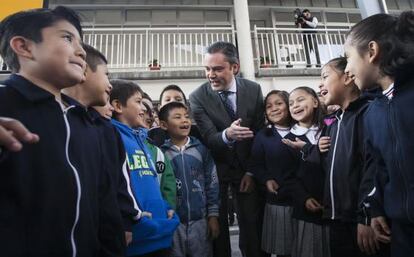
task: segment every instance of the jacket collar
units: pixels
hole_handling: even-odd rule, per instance
[[[197,139],[193,137],[189,136],[188,139],[188,140],[184,147],[187,149],[189,148],[198,146],[200,143],[201,142]],[[171,139],[169,139],[165,141],[165,142],[161,147],[162,149],[166,149],[171,150],[178,152],[180,151],[177,146],[173,145],[171,141]]]
[[[143,128],[134,129],[125,124],[120,122],[115,119],[111,119],[111,123],[117,128],[118,128],[121,133],[131,135],[137,136],[141,141],[141,142],[145,142],[147,138],[148,130],[149,129]]]
[[[9,87],[13,88],[26,98],[28,100],[32,102],[37,102],[47,100],[51,100],[51,99],[55,100],[55,96],[49,92],[41,88],[35,84],[28,80],[22,76],[17,74],[13,74],[3,83]]]

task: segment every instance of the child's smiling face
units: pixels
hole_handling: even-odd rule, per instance
[[[344,91],[345,87],[345,80],[347,75],[339,71],[332,67],[332,65],[327,64],[322,68],[321,77],[321,81],[319,87],[321,96],[323,97],[323,101],[326,106],[342,104],[342,98]]]
[[[270,123],[275,124],[281,126],[287,126],[289,121],[288,116],[289,118],[289,112],[288,107],[284,100],[283,101],[282,97],[277,94],[271,94],[267,99],[265,105],[266,103],[265,109],[266,115]]]
[[[292,118],[298,122],[302,126],[308,127],[312,126],[313,117],[315,114],[315,109],[318,108],[318,101],[311,95],[305,91],[301,89],[296,89],[290,93],[289,98],[289,108]]]
[[[367,50],[362,53],[359,52],[355,45],[352,44],[352,38],[351,36],[347,38],[344,47],[345,53],[347,60],[347,64],[345,72],[349,77],[353,79],[360,90],[363,90],[375,87],[377,82],[376,79],[379,75],[379,66],[373,63],[373,59],[370,56],[370,51],[367,45]]]

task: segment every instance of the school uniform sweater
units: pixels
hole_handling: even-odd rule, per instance
[[[292,193],[294,200],[294,205],[292,217],[309,222],[318,224],[322,224],[322,212],[311,212],[306,209],[305,204],[307,199],[313,198],[322,204],[323,200],[323,194],[324,176],[320,164],[305,161],[302,157],[303,157],[301,152],[297,151],[296,157],[299,161],[299,165],[295,173],[295,181],[292,185]],[[306,128],[294,125],[286,138],[293,141],[297,138],[308,143],[317,144],[319,137],[319,129],[314,126],[310,128]]]
[[[297,169],[300,163],[296,152],[291,148],[282,142],[283,136],[279,133],[283,133],[283,131],[279,132],[274,126],[269,126],[259,131],[254,140],[251,153],[251,170],[255,177],[261,184],[265,185],[267,180],[275,180],[279,187],[276,194],[267,192],[267,203],[285,206],[293,206],[293,201],[292,192],[289,190]],[[289,128],[286,132],[285,137],[289,132]]]
[[[107,169],[111,177],[111,181],[116,194],[124,225],[124,231],[132,231],[133,224],[137,222],[139,216],[138,214],[140,211],[131,190],[129,180],[130,182],[128,167],[127,168],[125,149],[120,135],[116,128],[112,125],[111,121],[103,117],[93,108],[89,108],[88,112],[92,119],[100,134],[100,143],[102,144],[103,152],[103,160],[105,163],[104,168]]]
[[[4,256],[81,257],[106,256],[124,256],[125,239],[120,212],[116,202],[116,196],[111,188],[110,176],[103,166],[102,151],[97,131],[85,108],[71,98],[62,95],[62,100],[69,105],[64,106],[57,102],[54,96],[21,76],[14,74],[2,84],[6,85],[0,88],[0,116],[15,118],[23,123],[30,131],[39,135],[40,141],[34,144],[25,144],[21,151],[7,153],[0,165],[0,255]]]
[[[377,171],[375,185],[373,207],[373,216],[385,215],[393,220],[403,224],[414,224],[414,159],[412,155],[414,152],[414,112],[412,111],[414,102],[414,77],[411,72],[404,77],[397,77],[394,84],[394,89],[392,93],[392,97],[382,96],[375,99],[370,105],[366,113],[364,124],[366,139],[366,143],[373,160],[377,167]]]
[[[374,185],[375,170],[372,166],[370,161],[364,160],[366,152],[364,145],[363,122],[364,114],[368,107],[371,98],[367,96],[362,96],[349,104],[345,111],[339,110],[330,116],[330,121],[321,132],[321,136],[329,136],[331,140],[329,151],[321,154],[318,145],[307,144],[303,149],[305,161],[319,162],[322,166],[325,175],[324,198],[323,204],[324,208],[323,217],[327,219],[336,220],[347,222],[367,224],[367,214],[362,208],[362,202],[370,192]]]

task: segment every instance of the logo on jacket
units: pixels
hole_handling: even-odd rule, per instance
[[[157,161],[156,163],[156,167],[157,173],[161,174],[162,173],[164,172],[166,167],[165,163],[161,161]]]

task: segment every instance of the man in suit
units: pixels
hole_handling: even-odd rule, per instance
[[[254,133],[264,126],[264,114],[263,97],[260,86],[256,83],[248,80],[234,77],[239,71],[239,61],[236,47],[232,43],[222,42],[216,42],[208,47],[205,62],[206,76],[208,81],[195,90],[190,96],[190,105],[196,122],[204,141],[211,151],[217,167],[220,185],[220,234],[214,243],[214,257],[231,257],[231,252],[228,225],[227,191],[229,184],[236,193],[237,209],[237,217],[240,230],[239,245],[243,255],[247,257],[254,257],[267,256],[261,249],[261,234],[263,217],[264,199],[248,169],[248,162]]]

